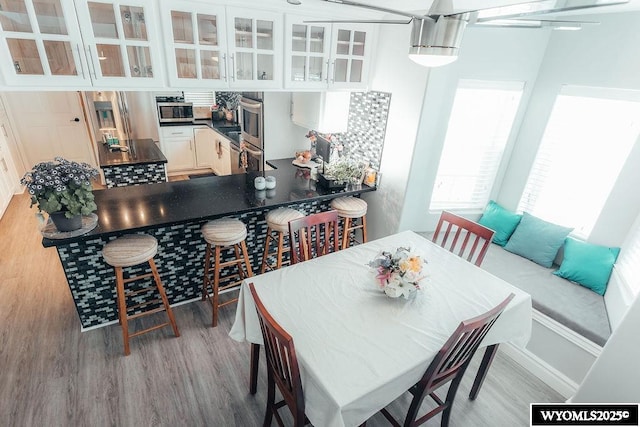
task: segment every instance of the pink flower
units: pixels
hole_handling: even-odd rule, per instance
[[[375,278],[379,281],[380,287],[384,288],[386,285],[392,274],[390,270],[386,269],[383,267],[378,267],[378,273]]]

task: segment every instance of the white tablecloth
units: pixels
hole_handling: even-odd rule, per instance
[[[266,308],[283,328],[293,337],[301,372],[307,416],[315,426],[357,426],[397,398],[420,378],[437,352],[462,320],[484,313],[499,303],[512,292],[516,295],[484,340],[483,345],[508,342],[524,347],[529,339],[531,331],[531,296],[412,232],[408,231],[248,279],[243,283],[234,323],[230,335],[234,340],[263,344],[254,303],[247,284],[252,281]],[[400,246],[409,247],[429,261],[424,270],[427,277],[421,283],[422,288],[413,300],[391,299],[379,290],[372,271],[366,264],[382,250],[391,251]]]

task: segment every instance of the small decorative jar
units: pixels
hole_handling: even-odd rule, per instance
[[[266,188],[268,188],[264,177],[259,176],[254,179],[254,186],[256,190],[263,190]]]
[[[265,180],[267,190],[268,189],[274,189],[276,186],[276,178],[273,176],[267,176]]]

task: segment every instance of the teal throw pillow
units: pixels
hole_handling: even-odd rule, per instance
[[[493,201],[490,201],[486,207],[482,216],[478,222],[482,225],[495,231],[492,241],[498,245],[505,246],[509,239],[520,222],[522,216],[513,212],[507,210]]]
[[[600,295],[604,295],[612,270],[621,248],[601,246],[588,243],[571,238],[567,238],[565,242],[563,262],[558,270],[554,272],[555,275],[577,283],[586,287],[592,290]]]
[[[519,224],[504,248],[506,250],[526,258],[545,267],[551,267],[559,249],[563,244],[566,237],[573,229],[548,222],[534,216],[525,211]]]

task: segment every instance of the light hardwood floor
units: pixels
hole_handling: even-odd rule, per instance
[[[258,392],[254,397],[248,394],[249,345],[231,340],[227,335],[234,317],[233,305],[221,309],[219,327],[210,328],[211,307],[208,303],[196,302],[175,307],[174,311],[182,336],[176,339],[169,328],[132,339],[131,356],[123,357],[121,334],[118,324],[82,333],[72,299],[55,248],[42,248],[40,235],[27,196],[14,197],[0,224],[0,425],[13,426],[257,426],[261,425],[266,396],[266,378],[264,364],[260,370]],[[529,426],[529,402],[561,402],[561,397],[499,352],[477,401],[467,400],[472,375],[467,375],[459,391],[452,413],[451,426]],[[388,425],[379,413],[366,424],[371,427]],[[392,405],[391,412],[397,415],[408,408],[406,400]],[[426,425],[438,425],[438,417]],[[145,318],[143,325],[152,322],[154,318]]]

